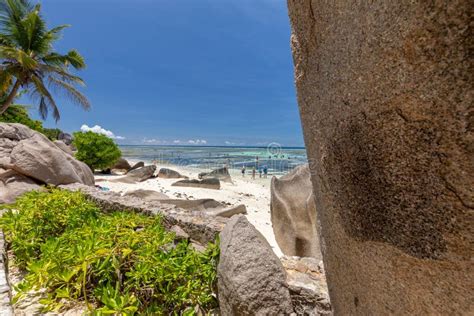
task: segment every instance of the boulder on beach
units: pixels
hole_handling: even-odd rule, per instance
[[[182,180],[178,181],[172,184],[172,186],[193,187],[203,188],[210,189],[220,189],[220,183],[219,179],[213,178],[208,178],[210,179],[196,180],[198,179]]]
[[[122,170],[127,172],[132,169],[132,167],[127,160],[121,157],[117,161],[110,169],[113,170]]]
[[[223,204],[213,199],[198,199],[194,200],[174,199],[164,199],[159,202],[166,204],[170,204],[190,211],[194,211],[205,212],[210,209],[223,208],[224,206]]]
[[[286,279],[286,273],[279,259],[261,233],[242,215],[238,215],[231,218],[220,235],[220,258],[217,270],[218,278],[219,307],[222,315],[289,315],[293,312],[292,303]]]
[[[220,181],[229,182],[231,183],[232,181],[231,177],[226,166],[212,171],[210,172],[205,172],[199,173],[198,178],[201,179],[216,178],[220,180]]]
[[[0,167],[7,169],[12,169],[23,175],[44,183],[55,185],[78,183],[89,185],[94,185],[94,180],[93,173],[87,165],[77,160],[72,156],[66,153],[42,134],[32,130],[22,124],[10,123],[0,123]]]
[[[133,191],[129,191],[124,194],[124,196],[131,196],[142,199],[146,201],[159,201],[169,199],[169,198],[166,194],[156,191],[152,190],[138,189]]]
[[[58,136],[58,140],[61,141],[67,145],[72,145],[73,139],[72,135],[68,133],[60,132]]]
[[[136,163],[127,171],[130,171],[141,168],[145,166],[145,163],[141,161]]]
[[[319,260],[322,258],[319,244],[316,219],[316,210],[308,163],[297,167],[289,173],[279,178],[273,177],[271,183],[271,219],[276,241],[284,254],[290,256],[313,257]]]
[[[29,191],[36,190],[40,190],[43,188],[41,186],[31,179],[13,170],[8,170],[0,169],[0,204],[9,204],[15,202],[16,198],[21,195]]]
[[[235,215],[240,214],[247,214],[247,210],[245,205],[241,204],[240,205],[227,207],[222,207],[206,210],[206,214],[214,216],[217,216],[229,218]]]
[[[153,177],[156,170],[156,166],[154,165],[148,165],[150,166],[145,166],[137,169],[133,169],[128,172],[126,176],[118,179],[110,180],[113,182],[131,183],[142,182]]]
[[[188,178],[182,175],[178,172],[174,170],[166,168],[160,168],[160,169],[157,176],[159,178],[164,178],[168,179],[177,178]]]

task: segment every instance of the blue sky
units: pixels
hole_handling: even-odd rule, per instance
[[[289,42],[290,30],[285,0],[42,0],[43,12],[50,27],[65,23],[71,25],[55,48],[62,52],[72,48],[78,49],[85,57],[88,68],[80,73],[88,85],[83,91],[92,103],[92,111],[86,112],[61,98],[59,102],[62,117],[57,126],[66,131],[78,130],[85,124],[91,127],[97,125],[123,138],[117,142],[124,144],[189,144],[206,143],[210,145],[264,145],[271,142],[277,142],[287,146],[302,146],[303,142],[294,88],[293,67]],[[51,118],[44,124],[50,127],[56,126]]]

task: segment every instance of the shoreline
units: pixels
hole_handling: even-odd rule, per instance
[[[266,178],[259,178],[258,173],[255,180],[251,180],[251,175],[247,174],[243,178],[239,170],[229,170],[233,183],[229,183],[221,181],[221,189],[217,190],[201,188],[172,186],[178,179],[153,178],[137,183],[130,183],[112,182],[109,180],[120,179],[124,175],[107,175],[95,174],[96,184],[107,188],[113,191],[121,194],[140,189],[157,191],[166,194],[171,198],[184,199],[202,199],[209,198],[225,204],[229,204],[233,205],[244,204],[247,209],[246,217],[267,240],[275,253],[279,258],[283,255],[275,239],[271,221],[270,208],[270,198],[271,174]],[[155,164],[158,172],[160,168],[167,168],[172,169],[191,179],[197,179],[200,172],[205,172],[210,171],[207,169],[172,165],[168,163],[166,164]],[[129,160],[129,163],[132,164],[138,161]]]

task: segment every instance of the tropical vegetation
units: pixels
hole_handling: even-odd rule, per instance
[[[90,107],[89,100],[77,89],[77,85],[84,85],[84,80],[70,72],[71,68],[78,70],[83,69],[86,65],[83,58],[77,50],[71,50],[64,55],[54,51],[53,45],[60,37],[62,31],[69,25],[63,25],[48,29],[45,21],[40,12],[41,6],[32,4],[29,0],[0,0],[0,115],[5,113],[19,93],[20,89],[26,90],[31,98],[38,102],[40,115],[44,120],[50,111],[56,121],[60,119],[60,113],[52,91],[60,93],[68,97],[75,103],[86,109]]]
[[[216,269],[219,252],[216,244],[209,244],[204,252],[197,252],[186,240],[177,242],[174,235],[163,228],[160,217],[143,215],[127,211],[119,211],[107,214],[101,212],[95,204],[87,200],[82,193],[49,188],[49,192],[31,192],[18,199],[15,204],[7,207],[7,211],[0,220],[0,225],[4,232],[7,243],[14,256],[15,264],[26,273],[24,281],[17,286],[19,293],[15,300],[21,299],[32,290],[44,290],[46,295],[41,301],[45,310],[62,311],[72,304],[85,303],[91,315],[191,315],[207,313],[218,305],[215,297]]]
[[[92,170],[109,168],[114,165],[121,156],[121,151],[112,139],[104,135],[89,131],[87,132],[76,132],[73,134],[74,138],[73,143],[77,150],[75,157],[89,166]]]
[[[24,125],[28,127],[33,130],[37,131],[44,134],[44,129],[41,121],[31,119],[29,115],[26,107],[18,105],[11,105],[0,117],[0,122],[11,123],[19,123]]]

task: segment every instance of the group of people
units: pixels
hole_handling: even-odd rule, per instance
[[[259,173],[259,177],[262,178],[262,172],[264,178],[267,178],[268,173],[268,169],[267,166],[263,166],[263,168],[259,168],[258,171]],[[252,169],[252,179],[255,179],[256,177],[256,169],[254,166]],[[241,173],[242,173],[242,177],[245,177],[246,169],[246,167],[244,166],[242,166]]]

